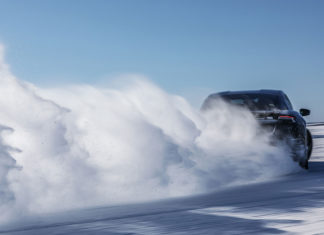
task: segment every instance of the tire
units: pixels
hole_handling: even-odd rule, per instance
[[[305,169],[308,169],[308,155],[309,151],[307,138],[306,140],[301,138],[297,140],[294,147],[294,151],[295,157],[299,163],[300,166]]]
[[[309,130],[307,128],[307,159],[309,160],[311,156],[313,147],[313,141],[312,136]]]

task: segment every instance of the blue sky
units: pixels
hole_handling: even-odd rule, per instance
[[[313,112],[313,120],[324,120],[324,112],[322,103],[324,99],[324,1],[318,0],[226,0],[222,1],[212,0],[163,0],[158,1],[140,0],[49,0],[0,0],[0,42],[6,46],[6,59],[15,75],[21,79],[29,81],[41,86],[63,85],[69,83],[83,83],[96,84],[120,74],[129,73],[143,74],[169,92],[183,94],[195,103],[212,91],[267,88],[282,89],[290,96],[296,108],[305,107],[311,108]]]

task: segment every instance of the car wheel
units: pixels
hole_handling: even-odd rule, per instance
[[[313,147],[313,143],[312,136],[309,130],[307,128],[307,153],[308,157],[307,155],[308,160],[310,159]]]
[[[300,166],[305,169],[308,169],[308,156],[309,150],[308,145],[308,141],[304,139],[301,138],[296,140],[293,152],[294,152],[295,158],[295,159],[299,159],[296,161],[298,161]]]

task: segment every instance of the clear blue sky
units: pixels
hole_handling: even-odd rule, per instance
[[[281,89],[287,92],[297,109],[302,106],[312,108],[314,114],[312,120],[324,120],[324,91],[324,0],[222,0],[162,0],[158,1],[148,0],[32,0],[0,0],[0,42],[6,46],[6,58],[16,76],[42,86],[71,83],[86,83],[95,84],[116,74],[133,73],[146,75],[163,88],[170,92],[182,94],[191,98],[201,96],[203,92],[227,90],[269,88]]]

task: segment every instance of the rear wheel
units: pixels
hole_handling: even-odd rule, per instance
[[[301,138],[296,140],[293,152],[294,152],[295,158],[299,163],[300,166],[305,169],[308,169],[308,154],[309,152],[308,143],[307,139],[305,139]]]
[[[307,128],[307,156],[308,160],[310,159],[312,151],[313,145],[312,135],[311,134],[309,130]]]

